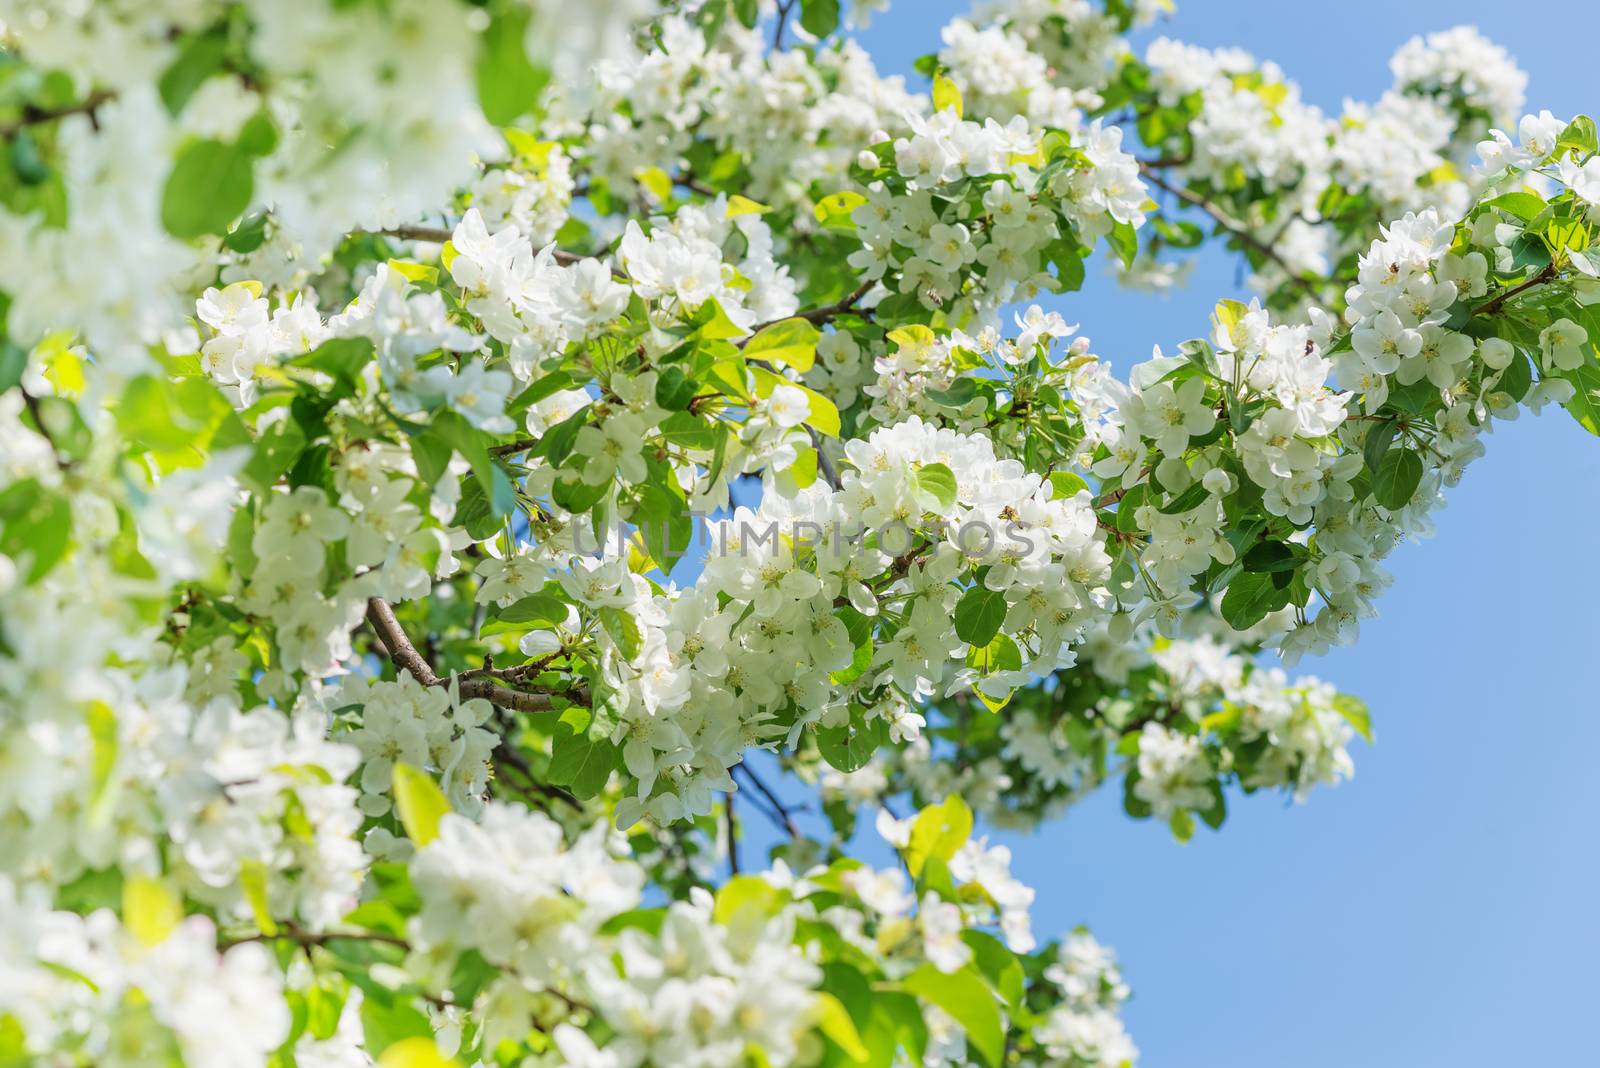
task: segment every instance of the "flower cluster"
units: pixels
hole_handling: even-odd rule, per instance
[[[1592,119],[1516,114],[1525,79],[1502,51],[1465,29],[1407,43],[1383,98],[1325,117],[1273,65],[1159,39],[1139,59],[1124,38],[1167,4],[997,0],[944,30],[924,94],[877,73],[830,3],[473,2],[48,4],[0,1],[7,62],[0,113],[0,486],[0,1062],[103,1065],[642,1064],[1132,1064],[1115,959],[1084,933],[1041,945],[1009,853],[977,826],[1031,826],[1117,778],[1125,810],[1188,839],[1256,790],[1304,796],[1348,777],[1366,709],[1329,684],[1266,665],[1350,641],[1390,580],[1385,555],[1416,536],[1498,421],[1558,404],[1599,434],[1600,138]],[[1176,198],[1241,253],[1262,299],[1218,304],[1210,331],[1118,374],[1058,312],[1010,302],[1075,290],[1102,243],[1131,284],[1169,284],[1206,231],[1150,196]],[[861,812],[873,811],[899,862],[877,869],[845,855]],[[766,818],[781,836],[765,871],[745,867],[749,820]],[[795,784],[820,787],[820,818],[784,800]]]

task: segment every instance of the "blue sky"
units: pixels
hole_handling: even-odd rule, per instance
[[[1116,948],[1135,994],[1126,1015],[1147,1067],[1248,1068],[1577,1063],[1592,1046],[1594,963],[1600,956],[1593,765],[1600,741],[1595,660],[1599,655],[1600,445],[1560,410],[1500,426],[1439,519],[1434,540],[1401,548],[1390,561],[1397,580],[1357,646],[1299,666],[1369,700],[1378,744],[1356,750],[1357,778],[1298,807],[1264,795],[1231,806],[1227,826],[1181,847],[1158,825],[1124,818],[1115,791],[1104,792],[1031,836],[1008,836],[1020,876],[1039,890],[1034,926],[1043,935],[1085,923]],[[1594,40],[1600,8],[1574,0],[1525,5],[1413,0],[1342,0],[1336,5],[1180,0],[1180,12],[1157,31],[1206,46],[1235,45],[1279,62],[1313,102],[1335,112],[1344,96],[1372,100],[1389,84],[1388,55],[1411,35],[1469,22],[1508,48],[1531,74],[1528,105],[1564,115],[1600,108],[1600,86],[1559,39]],[[1093,270],[1087,288],[1054,304],[1122,368],[1203,329],[1215,300],[1238,293],[1231,261],[1218,255],[1204,260],[1187,290],[1165,298],[1122,293]],[[913,58],[938,47],[938,27],[968,6],[948,0],[900,0],[861,37],[884,71],[910,73]]]

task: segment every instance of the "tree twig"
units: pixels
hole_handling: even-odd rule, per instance
[[[1250,231],[1246,225],[1233,218],[1204,196],[1185,187],[1170,182],[1158,172],[1153,163],[1140,163],[1140,171],[1148,181],[1186,203],[1201,209],[1224,230],[1234,236],[1245,246],[1270,260],[1283,270],[1290,281],[1315,303],[1322,304],[1322,296],[1314,282],[1293,270],[1271,242],[1265,241]]]
[[[1556,274],[1555,264],[1552,262],[1535,275],[1518,285],[1506,290],[1484,304],[1473,310],[1473,315],[1491,315],[1498,311],[1509,299],[1524,291],[1551,280]]]
[[[742,762],[734,766],[734,771],[742,771],[745,777],[750,783],[770,804],[782,827],[792,838],[800,838],[801,834],[792,817],[791,810],[759,776],[746,764]]]
[[[114,98],[115,94],[107,91],[96,91],[78,103],[52,108],[42,108],[31,104],[24,106],[18,119],[0,126],[0,138],[9,138],[28,126],[44,123],[77,114],[86,114],[93,121],[98,108]]]
[[[409,944],[405,939],[380,932],[359,930],[355,931],[313,931],[305,929],[293,921],[279,921],[274,925],[277,929],[272,935],[262,932],[236,938],[218,939],[218,950],[224,950],[237,945],[254,942],[290,941],[303,946],[321,946],[337,941],[365,942],[389,945],[410,949]]]
[[[796,0],[780,0],[778,5],[777,18],[773,35],[771,48],[773,52],[781,51],[784,46],[784,37],[788,18]]]
[[[867,295],[876,284],[876,280],[869,280],[862,283],[855,289],[835,303],[808,310],[800,311],[793,315],[784,318],[799,318],[816,325],[821,325],[853,309],[856,304]],[[778,319],[759,324],[751,329],[753,333],[784,320]]]
[[[735,805],[735,790],[724,794],[724,806],[725,826],[727,838],[730,875],[737,876],[740,872],[740,857],[738,839],[738,826]]]
[[[404,225],[378,231],[381,236],[400,239],[442,244],[451,240],[453,233],[452,229],[422,225]],[[555,248],[553,255],[557,262],[564,265],[571,265],[588,258],[580,254]]]
[[[389,604],[381,598],[373,597],[368,600],[367,619],[397,669],[406,670],[422,685],[443,687],[450,686],[450,680],[439,676],[411,642]],[[456,680],[462,700],[482,698],[501,708],[530,713],[548,712],[556,707],[552,694],[507,689],[486,678],[463,680]],[[587,705],[590,699],[587,689],[577,688],[561,695],[570,703]]]

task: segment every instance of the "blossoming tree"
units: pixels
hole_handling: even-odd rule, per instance
[[[1503,51],[1465,28],[1408,42],[1381,99],[1324,115],[1271,63],[1158,38],[1140,56],[1124,35],[1161,15],[1164,0],[991,0],[934,34],[916,87],[879,74],[847,31],[882,0],[590,0],[3,0],[0,25],[0,1063],[81,1066],[1129,1065],[1137,1055],[1117,1016],[1127,992],[1111,954],[1083,931],[1039,942],[1023,887],[981,826],[1032,825],[1118,778],[1127,811],[1187,839],[1243,792],[1307,792],[1347,776],[1364,706],[1328,684],[1264,664],[1351,641],[1389,579],[1380,561],[1418,534],[1496,421],[1554,404],[1600,433],[1600,171],[1594,122],[1520,113],[1525,78]],[[1259,299],[1221,302],[1196,338],[1116,374],[1073,325],[1029,302],[1108,269],[1132,286],[1180,283],[1187,251],[1210,240],[1239,254]],[[900,855],[883,870],[848,855],[863,815]],[[739,847],[758,819],[771,856]],[[805,816],[783,798],[817,792]]]

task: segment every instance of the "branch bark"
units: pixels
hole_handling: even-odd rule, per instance
[[[1141,174],[1154,185],[1190,205],[1201,209],[1224,230],[1232,235],[1247,247],[1270,260],[1283,270],[1289,280],[1314,303],[1321,305],[1322,297],[1315,283],[1292,269],[1273,244],[1260,238],[1205,197],[1183,186],[1172,183],[1159,173],[1154,165],[1163,161],[1140,163]]]
[[[1531,278],[1501,293],[1484,304],[1473,310],[1473,315],[1491,315],[1498,311],[1509,299],[1520,293],[1551,280],[1556,275],[1556,268],[1553,261]]]
[[[405,225],[378,231],[381,236],[391,237],[403,240],[411,240],[442,244],[451,239],[453,231],[447,228],[422,225]],[[557,248],[553,253],[556,261],[564,265],[572,265],[586,258],[579,254]]]
[[[32,105],[24,106],[20,118],[0,126],[0,139],[8,139],[26,127],[78,114],[88,115],[93,122],[96,109],[114,98],[115,94],[105,91],[98,91],[91,94],[82,101],[73,104],[55,108],[42,108]]]
[[[427,686],[450,686],[450,680],[439,676],[411,642],[389,604],[381,598],[373,597],[368,600],[367,620],[382,643],[389,658],[396,668],[407,671],[421,684]],[[482,698],[501,708],[528,713],[551,712],[556,706],[552,694],[507,689],[487,678],[461,679],[457,676],[460,697],[464,699]],[[570,703],[587,705],[591,697],[587,689],[577,688],[561,695]]]

